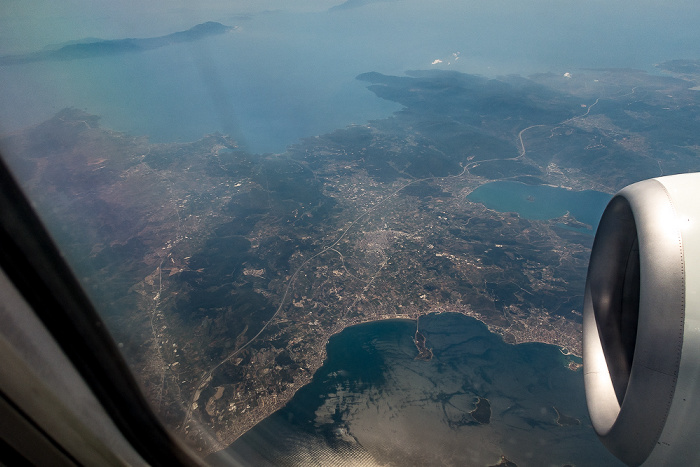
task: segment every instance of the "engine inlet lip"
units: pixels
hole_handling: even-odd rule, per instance
[[[585,290],[583,328],[584,380],[589,411],[594,428],[601,440],[612,453],[630,465],[639,465],[648,457],[658,441],[667,419],[676,385],[683,341],[685,312],[683,247],[681,236],[675,221],[676,215],[672,200],[663,184],[655,180],[646,180],[623,189],[611,200],[601,219],[592,250]],[[638,293],[638,304],[629,305],[622,297]],[[634,260],[636,245],[638,246],[638,262]]]

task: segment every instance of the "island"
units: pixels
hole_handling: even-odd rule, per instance
[[[556,407],[552,407],[556,413],[557,417],[556,421],[557,425],[562,426],[569,426],[580,425],[581,421],[573,417],[562,414]]]
[[[427,361],[433,359],[433,354],[431,349],[427,348],[425,344],[426,340],[425,336],[417,330],[416,331],[414,339],[414,342],[419,353],[415,358],[418,360],[425,360]]]
[[[149,38],[103,39],[87,39],[63,44],[43,50],[25,54],[0,56],[0,66],[24,64],[45,61],[61,61],[91,58],[121,54],[141,52],[179,43],[191,42],[212,36],[234,31],[235,27],[226,26],[220,23],[211,21],[199,24],[187,30],[177,32],[162,36]]]
[[[518,465],[511,461],[505,456],[501,456],[500,462],[488,467],[518,467],[516,466]]]
[[[487,399],[480,397],[477,398],[476,406],[474,410],[469,413],[479,424],[489,424],[491,416],[491,407],[490,403]]]

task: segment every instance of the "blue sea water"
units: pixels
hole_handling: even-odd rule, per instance
[[[675,2],[668,6],[646,1],[594,2],[492,2],[462,1],[426,2],[417,0],[350,2],[343,8],[333,8],[343,1],[275,2],[222,2],[211,0],[186,8],[161,0],[140,4],[131,2],[100,7],[85,0],[76,0],[60,8],[45,0],[18,1],[0,15],[0,52],[4,54],[36,51],[45,46],[88,37],[109,39],[156,36],[187,29],[203,21],[217,21],[238,28],[234,32],[185,44],[177,44],[146,52],[80,60],[0,67],[0,134],[41,122],[64,107],[76,107],[101,116],[106,127],[159,141],[192,140],[216,131],[230,134],[253,152],[279,152],[295,141],[356,123],[388,116],[400,106],[377,98],[354,77],[369,70],[398,75],[409,69],[443,68],[489,76],[553,71],[561,74],[583,67],[633,67],[649,70],[656,62],[673,58],[694,58],[700,34],[697,24],[700,7],[692,2]]]
[[[469,200],[482,203],[488,208],[501,212],[515,212],[526,219],[544,220],[560,217],[568,212],[579,221],[592,227],[586,230],[591,234],[595,232],[605,207],[611,198],[610,194],[591,190],[577,191],[543,185],[528,185],[523,183],[510,181],[497,181],[482,185],[467,196]]]
[[[33,123],[39,113],[43,120],[64,107],[76,107],[101,116],[103,126],[136,135],[146,135],[154,142],[191,141],[216,131],[231,135],[245,148],[255,152],[282,152],[286,146],[302,137],[325,133],[344,126],[390,115],[399,105],[377,99],[352,73],[342,76],[326,72],[299,77],[282,51],[273,49],[278,56],[246,49],[246,44],[237,44],[238,37],[234,33],[138,53],[63,62],[45,62],[0,69],[0,78],[5,79],[13,89],[2,97],[4,113],[13,108],[13,116],[3,115],[0,121],[13,127]],[[250,64],[258,60],[278,61],[277,67],[270,64],[256,68]],[[26,75],[35,85],[32,92],[28,91]]]
[[[565,355],[556,346],[534,343],[509,345],[475,319],[458,314],[421,316],[419,326],[434,354],[431,361],[415,360],[418,353],[412,339],[416,330],[416,321],[388,320],[350,327],[329,339],[327,360],[308,385],[299,390],[287,405],[249,431],[225,451],[208,458],[215,463],[235,459],[246,465],[335,465],[340,458],[348,465],[496,465],[503,455],[519,466],[566,465],[590,466],[620,465],[598,441],[590,425],[585,403],[582,371],[569,370],[568,363],[578,358]],[[480,398],[488,401],[491,413],[487,423],[479,423],[471,414]],[[557,423],[559,414],[566,416],[569,423]]]

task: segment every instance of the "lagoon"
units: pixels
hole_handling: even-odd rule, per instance
[[[594,233],[604,209],[611,198],[609,194],[592,190],[578,191],[544,185],[528,185],[523,183],[510,181],[497,181],[482,185],[466,197],[471,201],[482,203],[488,208],[500,212],[514,212],[524,218],[536,220],[544,220],[558,218],[568,213],[579,221],[590,226],[589,233]]]

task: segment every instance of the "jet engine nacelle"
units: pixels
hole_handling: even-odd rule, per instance
[[[600,439],[613,454],[629,465],[700,465],[700,298],[698,292],[700,281],[700,174],[684,174],[642,181],[624,188],[608,204],[597,230],[589,266],[585,292],[583,326],[583,356],[586,396],[591,420]]]

